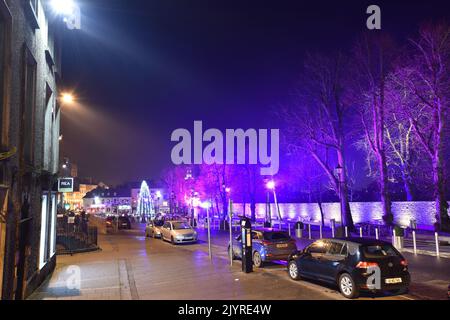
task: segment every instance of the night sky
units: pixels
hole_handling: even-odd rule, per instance
[[[401,41],[408,35],[414,35],[420,22],[442,18],[450,12],[447,1],[310,1],[174,0],[78,0],[82,11],[82,31],[65,31],[63,45],[63,89],[74,90],[78,98],[77,106],[64,106],[62,129],[63,136],[62,154],[78,165],[80,174],[113,184],[159,176],[161,170],[170,164],[171,132],[178,128],[192,129],[194,120],[202,120],[206,128],[270,128],[276,126],[270,113],[278,105],[289,102],[291,92],[296,87],[305,52],[325,52],[348,49],[361,32],[365,31],[366,9],[369,4],[381,5],[383,30],[391,33]]]

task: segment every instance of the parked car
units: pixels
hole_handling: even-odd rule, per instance
[[[115,228],[113,227],[117,224],[116,223],[115,217],[111,216],[107,216],[109,217],[106,217],[105,222],[106,220],[106,227],[109,228]]]
[[[291,238],[287,232],[279,231],[269,228],[253,229],[252,234],[253,264],[258,268],[263,267],[265,262],[280,260],[287,260],[292,253],[297,251],[297,248],[295,240]],[[233,242],[233,258],[242,258],[242,240],[240,234]],[[228,250],[230,250],[230,245],[228,245]]]
[[[162,220],[152,220],[147,223],[145,233],[146,237],[161,238],[161,228],[164,224],[164,221]]]
[[[166,221],[161,228],[161,239],[164,241],[169,241],[173,244],[186,243],[194,243],[198,241],[198,234],[187,222],[183,221]]]
[[[288,274],[294,280],[305,278],[317,280],[337,285],[343,296],[350,299],[357,298],[360,291],[389,291],[393,293],[402,293],[407,292],[410,282],[410,277],[407,260],[389,243],[383,241],[364,238],[348,238],[346,239],[324,239],[314,242],[304,250],[291,255],[288,264]]]
[[[125,229],[130,230],[131,228],[131,221],[129,217],[125,215],[123,216],[119,216],[118,221],[118,229]]]

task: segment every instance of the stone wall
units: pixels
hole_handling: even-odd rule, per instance
[[[416,219],[418,226],[428,229],[432,228],[435,221],[435,202],[393,202],[392,208],[396,223],[404,226],[408,226],[412,218]],[[279,205],[281,215],[283,219],[298,220],[299,218],[309,220],[320,221],[321,218],[319,205],[316,203],[284,203]],[[352,217],[356,223],[382,219],[382,208],[380,202],[355,202],[351,204]],[[328,226],[330,220],[335,219],[338,223],[340,220],[340,203],[323,203],[322,206],[324,213],[325,222]],[[263,202],[256,205],[257,218],[264,218],[266,206]],[[243,213],[243,204],[234,204],[234,211],[239,214]],[[271,204],[271,209],[272,217],[276,219],[277,215],[277,210],[275,204]],[[246,215],[250,215],[250,206],[248,203],[245,210]]]

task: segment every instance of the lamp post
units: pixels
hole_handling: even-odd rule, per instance
[[[229,234],[230,240],[229,238],[230,248],[229,252],[230,264],[232,267],[233,263],[233,244],[232,225],[232,214],[233,216],[232,207],[232,201],[230,196],[228,196],[229,202],[228,200],[228,205],[229,225]],[[229,195],[231,192],[231,188],[225,186],[227,185],[223,184],[223,187],[225,192],[225,196]]]
[[[270,191],[274,192],[273,193],[275,205],[276,205],[279,222],[279,228],[281,231],[281,222],[282,218],[281,216],[279,204],[277,199],[276,188],[276,184],[274,180],[270,180],[267,184],[266,186],[268,190],[268,201],[269,213],[270,211]]]
[[[343,181],[342,177],[343,173],[343,167],[338,164],[338,165],[335,170],[337,176],[338,184],[338,191],[340,202],[340,209],[341,221],[341,225],[344,226],[344,218],[343,214],[344,206],[346,204],[343,204],[342,185]]]

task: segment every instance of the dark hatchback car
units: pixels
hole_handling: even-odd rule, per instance
[[[306,278],[336,284],[344,297],[351,299],[358,297],[360,291],[403,293],[407,292],[410,282],[410,276],[406,259],[389,243],[383,241],[361,238],[348,238],[346,239],[324,239],[316,241],[302,251],[291,255],[288,264],[288,272],[290,277],[295,280]]]
[[[279,260],[283,260],[287,261],[291,253],[298,251],[295,240],[291,238],[287,232],[278,231],[270,228],[261,228],[252,231],[252,242],[253,256],[252,256],[254,265],[258,268],[263,267],[264,263],[267,262]],[[233,258],[242,258],[242,249],[241,234],[233,242]],[[228,246],[228,250],[230,250],[230,246]]]
[[[121,229],[125,229],[130,230],[131,228],[131,221],[129,217],[127,216],[120,216],[118,219],[118,228]]]

